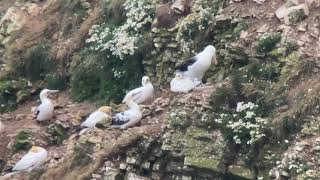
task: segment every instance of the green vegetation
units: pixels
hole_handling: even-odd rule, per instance
[[[184,129],[192,124],[191,123],[191,122],[185,111],[173,111],[175,112],[171,112],[169,116],[170,116],[169,119],[169,123],[172,128],[183,129]]]
[[[23,65],[22,63],[21,71],[17,70],[22,74],[20,75],[26,75],[27,78],[33,81],[35,81],[43,79],[46,74],[52,70],[54,70],[55,65],[54,64],[53,60],[51,60],[51,59],[48,52],[48,47],[44,44],[45,45],[36,46],[29,49],[26,54],[27,54]]]
[[[279,33],[275,34],[272,34],[266,37],[264,37],[258,40],[257,44],[256,49],[259,54],[264,54],[269,52],[275,48],[277,43],[280,42],[281,38],[281,34]]]
[[[303,9],[298,9],[293,12],[289,14],[289,22],[293,24],[296,24],[302,21],[307,17]]]
[[[64,75],[61,73],[50,73],[45,76],[45,80],[47,83],[47,88],[49,89],[53,89],[62,90],[66,88],[67,84],[67,79],[66,75]]]
[[[141,84],[141,79],[143,71],[141,61],[142,57],[138,55],[128,57],[126,60],[121,60],[113,56],[107,55],[103,53],[98,54],[90,51],[91,50],[85,50],[80,52],[74,56],[72,62],[70,71],[71,75],[70,83],[72,96],[75,100],[80,101],[87,99],[93,100],[97,100],[98,103],[105,103],[113,101],[117,103],[121,101],[127,90],[130,90],[135,87]]]
[[[241,32],[247,30],[249,26],[245,21],[240,21],[237,25],[233,30],[233,36],[237,38],[240,36]]]
[[[30,93],[28,90],[28,84],[27,80],[23,79],[14,80],[8,79],[2,79],[4,80],[0,80],[0,113],[2,113],[8,111],[13,110],[17,107],[18,103],[22,103],[23,102],[30,97]]]
[[[75,155],[72,161],[71,168],[79,167],[84,166],[91,162],[93,160],[91,156],[93,153],[93,149],[95,145],[96,144],[87,141],[86,142],[78,144],[77,145],[75,148]]]
[[[30,149],[32,145],[30,141],[31,136],[32,138],[32,133],[28,131],[21,131],[15,138],[15,142],[13,146],[14,151],[16,152],[21,150],[25,150],[25,151]]]
[[[67,128],[63,127],[63,125],[56,123],[54,124],[52,124],[47,127],[47,133],[49,134],[48,139],[49,144],[52,145],[57,145],[62,144],[63,140],[65,140],[66,139],[68,135],[67,132]]]

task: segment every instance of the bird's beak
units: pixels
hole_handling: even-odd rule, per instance
[[[216,56],[213,56],[212,61],[213,64],[217,65],[218,63]]]

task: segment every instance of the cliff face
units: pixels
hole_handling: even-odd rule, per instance
[[[15,175],[19,179],[223,179],[319,179],[320,162],[318,157],[319,145],[319,100],[320,16],[320,2],[315,0],[291,0],[287,1],[269,0],[181,0],[171,1],[149,0],[70,0],[14,1],[0,0],[0,110],[3,129],[0,136],[4,141],[0,145],[0,170],[13,164],[34,144],[46,147],[50,153],[48,160],[43,168],[34,172]],[[98,105],[119,103],[127,90],[137,86],[144,74],[149,76],[157,89],[156,97],[152,103],[143,107],[144,118],[139,126],[123,131],[111,129],[105,121],[95,129],[76,139],[72,127],[80,123]],[[215,45],[219,64],[212,67],[206,74],[205,79],[207,83],[188,94],[175,94],[168,92],[168,83],[174,74],[174,68],[209,44]],[[55,99],[56,116],[50,123],[43,125],[36,124],[29,109],[37,105],[37,95],[43,87],[63,90]],[[119,111],[118,106],[114,106],[114,111]]]

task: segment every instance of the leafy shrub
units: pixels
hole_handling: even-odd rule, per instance
[[[66,88],[67,84],[67,77],[64,75],[60,73],[50,73],[45,76],[45,80],[47,83],[47,88],[49,89],[53,89],[62,90]]]
[[[225,2],[224,0],[213,1],[209,0],[195,0],[193,3],[191,10],[191,13],[182,19],[180,21],[178,27],[179,25],[178,31],[176,35],[176,39],[180,45],[181,49],[184,53],[195,53],[191,50],[196,48],[196,45],[198,41],[199,35],[200,34],[205,33],[210,24],[214,21],[212,17],[217,13],[219,9]]]
[[[231,82],[227,85],[223,87],[217,88],[216,92],[211,96],[211,105],[213,109],[217,111],[225,109],[233,108],[236,106],[236,102],[240,101],[243,99],[242,90],[242,76],[239,71],[234,71],[229,77],[230,81]]]
[[[235,141],[236,144],[247,145],[252,145],[259,141],[266,136],[265,132],[267,128],[268,122],[267,120],[260,117],[260,113],[259,106],[251,102],[246,103],[242,102],[238,102],[236,109],[228,110],[222,112],[224,113],[219,114],[215,121],[215,122],[221,126],[222,132],[226,139]]]
[[[151,0],[126,0],[122,6],[124,10],[126,17],[123,24],[120,25],[116,23],[109,22],[103,23],[99,25],[94,25],[89,32],[89,37],[85,42],[91,46],[91,50],[99,52],[105,52],[107,51],[118,58],[123,59],[127,56],[131,56],[138,52],[138,50],[143,42],[143,36],[147,29],[150,29],[153,15],[154,17],[155,10],[155,6]],[[120,6],[117,4],[112,4],[115,1],[107,2],[111,3],[110,7],[111,6]]]
[[[16,151],[24,150],[28,150],[30,149],[32,145],[31,146],[30,138],[32,137],[32,133],[28,131],[21,131],[15,138],[15,142],[13,146],[14,150],[14,151],[18,152]]]
[[[51,59],[47,49],[47,46],[43,45],[44,46],[37,46],[32,48],[27,51],[27,53],[26,57],[24,61],[25,63],[21,75],[26,75],[28,79],[34,81],[38,80],[43,79],[46,74],[55,67],[52,60]]]
[[[18,103],[20,103],[24,101],[30,97],[30,93],[28,90],[28,84],[27,80],[23,79],[14,80],[8,79],[3,79],[5,80],[0,80],[0,113],[1,113],[15,109]]]
[[[111,55],[107,55],[103,53],[98,54],[89,50],[84,50],[74,56],[72,62],[70,72],[71,70],[71,77],[70,81],[71,91],[72,95],[75,100],[80,101],[87,99],[98,100],[98,103],[104,103],[112,101],[116,102],[120,102],[125,94],[127,90],[130,90],[137,86],[141,84],[141,79],[143,70],[141,62],[142,56],[138,55],[132,56],[123,61],[116,57]]]

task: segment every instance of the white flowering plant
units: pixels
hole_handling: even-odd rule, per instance
[[[176,40],[178,41],[183,52],[188,53],[194,53],[196,52],[191,52],[191,49],[194,49],[196,36],[197,38],[199,33],[204,33],[205,31],[209,26],[209,25],[213,23],[214,15],[217,13],[219,5],[219,1],[203,0],[195,0],[193,3],[190,14],[184,18],[179,22],[179,27],[178,32],[176,35]]]
[[[214,120],[216,124],[222,127],[222,131],[223,131],[227,139],[232,139],[236,144],[245,145],[252,145],[261,140],[266,136],[266,131],[268,127],[268,120],[264,118],[261,118],[261,113],[259,109],[259,106],[251,102],[238,102],[235,110],[231,111],[225,111],[217,116]]]
[[[186,111],[176,110],[178,109],[171,111],[169,115],[169,123],[171,127],[176,128],[181,128],[186,127],[188,126],[190,122],[189,123],[187,113]]]
[[[122,60],[127,56],[131,56],[135,54],[140,47],[144,35],[152,22],[155,10],[155,5],[152,0],[126,0],[122,6],[123,6],[125,13],[126,18],[124,22],[120,25],[116,25],[111,23],[103,23],[99,25],[93,25],[88,34],[89,38],[85,42],[90,46],[91,50],[101,52],[110,52],[110,54]],[[111,2],[107,0],[106,5]]]

